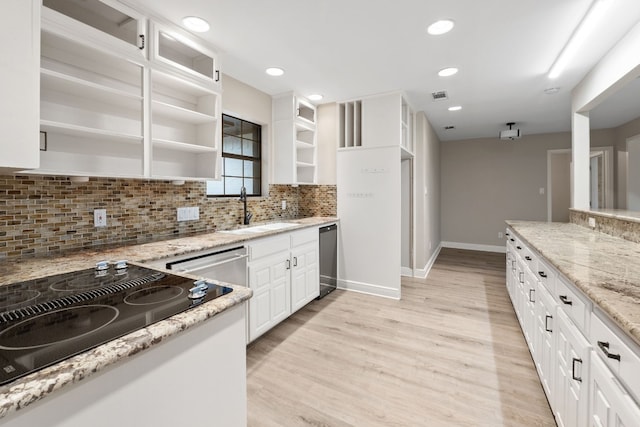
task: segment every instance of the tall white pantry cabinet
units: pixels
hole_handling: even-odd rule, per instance
[[[11,21],[20,11],[20,32],[14,30],[5,40],[19,40],[23,46],[29,37],[16,37],[28,28],[34,42],[33,57],[27,57],[29,50],[24,45],[18,55],[3,55],[21,61],[25,75],[19,78],[35,80],[38,103],[33,102],[32,92],[26,91],[16,104],[25,108],[29,99],[29,114],[21,114],[22,126],[12,125],[29,144],[20,144],[20,156],[5,158],[4,152],[13,153],[17,148],[3,149],[3,168],[40,174],[145,178],[177,180],[186,179],[217,179],[220,173],[220,143],[221,91],[219,65],[214,51],[201,40],[147,11],[140,11],[117,0],[102,0],[78,4],[60,0],[11,0],[16,6],[0,19]],[[3,63],[3,85],[11,85],[16,92],[27,83],[5,81],[6,67]],[[27,3],[38,16],[27,23]],[[2,31],[10,31],[11,26],[3,25]],[[14,7],[3,1],[2,8]],[[10,108],[3,99],[2,108]],[[24,163],[20,159],[35,159]]]

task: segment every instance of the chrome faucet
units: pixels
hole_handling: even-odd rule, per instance
[[[247,201],[246,188],[243,186],[241,189],[239,201],[243,202],[243,224],[248,226],[253,215],[252,213],[248,212],[247,211]]]

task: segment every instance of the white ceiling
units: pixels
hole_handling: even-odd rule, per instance
[[[640,0],[613,0],[598,31],[590,37],[563,75],[551,82],[545,74],[591,4],[592,0],[228,0],[131,0],[177,23],[186,15],[196,15],[207,19],[213,28],[202,36],[217,48],[224,73],[272,95],[293,90],[303,95],[322,93],[325,97],[321,103],[345,100],[383,92],[403,90],[416,110],[424,110],[442,141],[497,136],[507,122],[514,121],[525,135],[570,130],[570,92],[586,73],[640,18]],[[456,22],[455,30],[443,36],[429,36],[425,29],[433,21],[448,17]],[[458,67],[461,71],[451,78],[437,77],[437,71],[448,66]],[[267,76],[263,70],[271,65],[286,69],[285,75],[277,78]],[[430,93],[442,90],[448,91],[449,100],[433,102]],[[543,90],[550,87],[560,87],[556,95],[545,95]],[[450,112],[446,109],[452,105],[462,105],[462,111]],[[600,126],[608,127],[607,118],[599,116]],[[456,126],[454,130],[443,130],[446,125]],[[604,115],[616,116],[616,111],[611,110]]]

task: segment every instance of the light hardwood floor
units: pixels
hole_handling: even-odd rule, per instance
[[[556,426],[505,289],[505,255],[479,252],[443,249],[427,279],[402,279],[402,300],[398,301],[349,292],[335,291],[320,301],[314,301],[250,345],[247,351],[248,423],[250,427],[343,426],[426,426],[431,427],[464,426]]]

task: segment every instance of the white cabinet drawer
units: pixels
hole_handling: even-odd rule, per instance
[[[280,236],[269,237],[264,239],[260,239],[250,242],[249,247],[249,261],[251,261],[262,258],[269,255],[284,251],[288,251],[290,247],[290,238],[288,233]]]
[[[619,380],[627,387],[630,392],[636,399],[640,400],[640,347],[631,342],[625,343],[621,337],[624,336],[624,332],[614,329],[616,327],[610,327],[594,312],[591,316],[591,326],[590,341],[595,351]]]
[[[292,232],[290,236],[291,240],[291,247],[296,247],[310,242],[319,241],[319,233],[318,228],[314,227],[310,227],[312,228]]]
[[[536,272],[535,273],[539,282],[544,285],[547,290],[552,294],[555,294],[555,289],[556,273],[554,269],[540,257],[538,259]]]
[[[563,278],[559,276],[556,282],[555,298],[559,303],[559,305],[578,327],[584,335],[588,335],[588,328],[589,314],[591,310],[591,303],[576,289]]]

